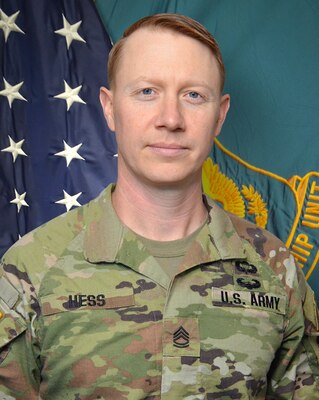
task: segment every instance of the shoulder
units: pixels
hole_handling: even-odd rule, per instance
[[[26,260],[30,258],[33,260],[42,254],[54,254],[59,255],[68,244],[83,228],[83,207],[78,208],[70,211],[53,219],[30,232],[25,235],[19,240],[3,255],[3,263],[10,263],[15,262],[19,259]]]
[[[285,244],[278,238],[270,232],[248,221],[222,209],[212,200],[208,198],[208,204],[215,212],[213,216],[217,215],[217,219],[228,222],[222,222],[222,226],[227,227],[228,232],[233,231],[239,239],[241,245],[245,252],[248,262],[253,264],[257,263],[260,267],[263,274],[276,283],[285,291],[286,295],[290,296],[293,291],[300,300],[298,285],[298,281],[304,278],[300,274],[299,267],[297,267],[294,258]]]
[[[44,278],[48,275],[50,271],[59,261],[61,255],[66,252],[71,242],[77,238],[83,228],[82,216],[83,212],[82,207],[71,211],[54,219],[30,232],[24,236],[9,249],[4,255],[1,262],[0,277],[2,274],[2,280],[7,282],[19,292],[19,298],[24,299],[23,302],[27,311],[24,313],[39,313],[39,305],[37,299],[38,294]]]
[[[249,244],[249,247],[255,251],[265,264],[269,266],[274,274],[280,279],[288,292],[293,288],[297,288],[300,275],[299,267],[297,267],[295,260],[288,248],[280,239],[270,232],[248,221],[230,213],[227,213],[237,233],[243,241]]]
[[[229,236],[231,231],[238,237],[241,244],[250,254],[255,253],[257,257],[275,269],[276,262],[286,263],[291,261],[294,265],[294,260],[285,244],[280,239],[270,232],[245,219],[225,210],[221,207],[213,200],[208,197],[206,197],[207,204],[210,211],[211,218],[219,220],[213,224],[214,228],[221,230],[220,234],[226,232]]]
[[[67,266],[75,265],[79,260],[83,258],[83,239],[87,223],[87,211],[91,202],[72,210],[51,220],[25,235],[10,248],[4,255],[1,261],[0,274],[0,308],[1,311],[1,299],[8,305],[8,299],[4,298],[7,293],[12,297],[10,293],[14,291],[20,300],[15,303],[14,307],[21,307],[20,314],[26,317],[35,313],[40,315],[40,307],[38,299],[43,288],[43,286],[48,287],[59,284],[59,280],[63,270]],[[2,286],[7,289],[1,291]],[[7,288],[13,289],[9,292]]]
[[[277,258],[281,254],[286,258],[290,255],[288,250],[286,246],[280,239],[270,232],[265,229],[261,228],[254,224],[229,212],[226,212],[231,221],[234,228],[242,240],[249,242],[263,260],[270,260],[275,257]]]
[[[101,204],[104,204],[104,200],[110,190],[107,187],[99,196],[82,206],[74,209],[51,220],[25,235],[18,241],[3,255],[3,263],[14,263],[18,261],[26,263],[28,260],[32,261],[36,260],[45,266],[45,260],[39,260],[44,257],[51,259],[47,262],[52,262],[53,258],[58,257],[65,252],[68,247],[74,243],[73,250],[82,249],[81,239],[86,228],[91,220],[100,218],[102,208]]]
[[[302,318],[304,320],[306,332],[315,332],[316,335],[319,328],[318,315],[318,311],[314,292],[306,281],[303,271],[297,265],[293,256],[285,244],[273,234],[268,231],[257,226],[250,222],[230,213],[227,213],[232,222],[234,227],[241,238],[248,243],[263,261],[265,266],[267,265],[275,276],[280,280],[284,288],[290,303],[290,316],[297,315],[296,308],[301,307],[303,311]]]

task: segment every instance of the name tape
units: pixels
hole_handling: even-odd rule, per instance
[[[235,291],[212,287],[212,300],[214,305],[223,306],[223,305],[228,306],[252,308],[267,310],[280,314],[285,314],[286,304],[286,297],[280,295],[268,293],[255,292],[249,291]]]

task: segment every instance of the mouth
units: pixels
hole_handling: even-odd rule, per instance
[[[168,156],[174,156],[182,154],[184,154],[189,149],[186,147],[178,144],[170,143],[154,143],[147,146],[152,152],[159,155]]]

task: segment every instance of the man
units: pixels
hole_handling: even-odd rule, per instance
[[[288,251],[278,239],[248,222],[226,213],[201,193],[201,167],[209,153],[215,136],[219,134],[229,107],[229,95],[222,95],[224,69],[218,46],[207,30],[193,20],[179,15],[164,14],[144,18],[129,28],[113,50],[109,62],[109,89],[101,88],[101,102],[108,125],[115,132],[118,144],[118,182],[106,189],[97,199],[54,220],[22,238],[4,257],[0,287],[1,309],[0,336],[1,342],[0,399],[150,399],[319,399],[318,334],[318,316],[312,292]]]

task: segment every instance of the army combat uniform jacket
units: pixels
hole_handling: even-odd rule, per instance
[[[174,278],[170,279],[132,231],[121,224],[111,206],[111,185],[96,200],[55,219],[27,235],[14,245],[4,257],[0,281],[0,399],[82,400],[105,399],[153,400],[272,399],[319,400],[318,337],[318,316],[313,294],[286,248],[277,238],[244,220],[227,213],[208,199],[209,219],[197,235]]]

